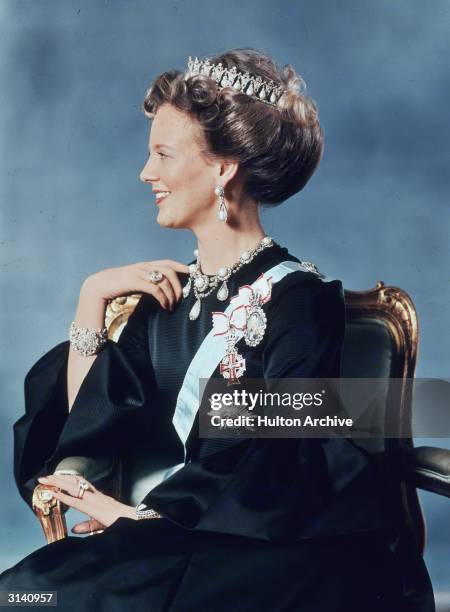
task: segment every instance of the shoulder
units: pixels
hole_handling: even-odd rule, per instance
[[[343,327],[345,320],[345,303],[343,286],[341,281],[337,279],[320,278],[316,273],[299,269],[288,273],[280,280],[272,284],[271,298],[268,304],[267,315],[273,325],[287,327],[301,323],[306,324],[327,325]]]
[[[266,272],[266,276],[272,276],[272,299],[275,301],[285,298],[293,298],[302,296],[326,300],[326,298],[344,303],[344,293],[342,283],[339,279],[330,279],[323,274],[314,263],[298,259],[284,248],[283,261]]]
[[[272,267],[264,272],[266,277],[272,276],[272,289],[273,303],[287,297],[293,298],[295,295],[315,297],[324,299],[328,298],[343,302],[344,300],[344,294],[341,281],[337,279],[330,279],[325,276],[313,262],[300,259],[291,253],[285,248],[281,248],[277,254],[278,262]]]

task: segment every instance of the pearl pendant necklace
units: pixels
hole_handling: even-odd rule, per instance
[[[273,246],[273,239],[265,235],[260,242],[254,249],[242,252],[237,262],[230,267],[220,267],[216,275],[209,276],[202,273],[197,249],[193,252],[197,259],[197,263],[189,265],[189,279],[182,291],[184,299],[188,297],[192,287],[196,300],[189,313],[189,320],[196,320],[200,314],[201,308],[201,300],[213,292],[220,283],[216,298],[220,301],[224,301],[228,299],[229,293],[227,282],[231,275],[241,268],[244,265],[252,261],[257,254],[266,248]]]

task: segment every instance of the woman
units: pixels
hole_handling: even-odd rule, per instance
[[[26,377],[26,414],[15,424],[15,475],[20,492],[29,505],[36,482],[58,486],[55,497],[91,517],[74,528],[75,533],[98,532],[91,538],[69,537],[38,549],[0,576],[0,589],[54,590],[62,610],[217,610],[387,611],[434,610],[429,580],[419,552],[400,536],[383,480],[370,458],[348,439],[202,438],[198,436],[198,378],[220,379],[236,385],[247,379],[338,377],[345,322],[342,283],[337,280],[325,282],[315,266],[301,261],[265,235],[259,217],[259,205],[278,205],[303,188],[322,159],[323,135],[314,103],[301,92],[302,80],[289,65],[281,70],[264,53],[239,48],[207,61],[190,60],[187,72],[169,71],[159,76],[145,96],[144,109],[151,122],[148,159],[140,178],[154,190],[160,226],[193,231],[198,242],[197,260],[186,265],[167,259],[103,270],[87,278],[82,287],[69,340],[53,348],[35,364]],[[52,475],[61,458],[79,455],[106,458],[120,456],[130,485],[118,500],[73,475]],[[104,312],[109,299],[132,292],[143,294],[117,343],[105,339]],[[403,576],[405,558],[411,563]]]

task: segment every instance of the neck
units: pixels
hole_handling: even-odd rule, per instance
[[[230,222],[224,223],[217,219],[206,227],[194,231],[198,242],[198,255],[202,272],[208,275],[216,274],[221,267],[231,266],[238,261],[243,251],[249,251],[255,248],[264,237],[265,233],[260,221],[256,205],[240,211],[239,217],[236,221],[234,214]]]

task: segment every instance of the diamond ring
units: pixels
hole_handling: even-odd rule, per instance
[[[85,491],[90,489],[90,485],[87,481],[83,479],[79,479],[78,482],[78,488],[77,497],[81,499],[83,496]]]
[[[163,274],[158,270],[151,270],[148,274],[150,282],[154,283],[155,284],[159,283],[163,278]]]

